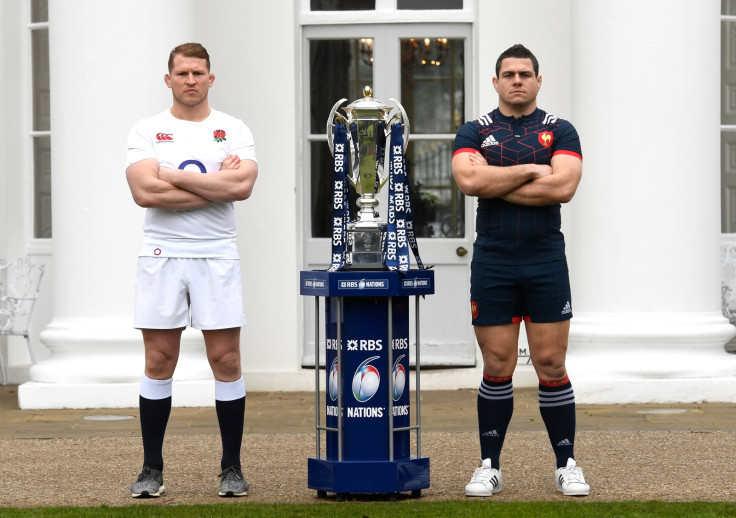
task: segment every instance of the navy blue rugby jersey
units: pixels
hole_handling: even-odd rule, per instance
[[[582,158],[581,144],[575,128],[568,122],[538,108],[531,114],[517,118],[504,116],[497,108],[491,112],[465,124],[458,131],[455,139],[453,156],[461,152],[480,152],[491,166],[508,166],[527,163],[550,164],[553,155],[564,153]],[[494,264],[536,264],[565,258],[564,238],[561,231],[560,204],[537,207],[514,204],[498,198],[478,199],[476,222],[477,237],[474,246],[473,261]]]

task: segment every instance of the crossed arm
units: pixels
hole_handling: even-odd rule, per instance
[[[249,159],[241,161],[237,155],[229,155],[222,164],[220,170],[206,174],[195,172],[161,167],[156,159],[146,159],[130,165],[126,171],[126,177],[135,202],[142,207],[152,207],[173,210],[184,210],[200,208],[215,202],[227,202],[247,199],[251,194],[258,172],[257,164]]]
[[[452,169],[453,175],[460,189],[464,194],[481,198],[500,198],[512,203],[531,206],[550,205],[569,202],[574,195],[582,175],[582,160],[576,156],[565,154],[553,155],[550,165],[534,164],[522,164],[510,166],[490,166],[480,153],[462,152],[452,158]]]

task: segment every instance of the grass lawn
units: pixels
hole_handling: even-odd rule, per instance
[[[347,517],[355,518],[412,517],[430,518],[435,517],[477,517],[498,515],[506,517],[523,518],[559,517],[563,518],[648,517],[674,518],[679,517],[736,517],[736,502],[695,502],[679,503],[654,501],[642,502],[494,502],[490,500],[477,501],[425,502],[352,502],[288,505],[274,504],[225,503],[214,505],[204,505],[162,506],[143,501],[138,504],[124,507],[68,507],[13,509],[0,509],[0,517],[51,517],[58,518],[115,517],[128,518],[152,516],[161,517],[223,518],[232,517],[264,518],[277,517],[320,518],[328,516],[336,518]]]

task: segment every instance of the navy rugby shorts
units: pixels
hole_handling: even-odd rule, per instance
[[[562,321],[572,318],[572,311],[568,268],[565,259],[541,264],[523,265],[493,265],[471,261],[471,304],[472,324],[480,326],[507,324],[524,320],[539,323],[546,323]]]

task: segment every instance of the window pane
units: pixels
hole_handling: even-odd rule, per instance
[[[311,211],[312,237],[330,237],[332,229],[331,215],[332,193],[331,154],[327,142],[311,142]]]
[[[312,237],[319,238],[332,237],[332,182],[333,170],[332,155],[325,137],[325,141],[312,142],[310,146],[311,154],[311,162],[310,166],[311,176],[311,213]],[[356,204],[357,198],[354,188],[350,185],[349,192],[349,205],[351,213],[351,220],[355,219]]]
[[[50,136],[34,138],[33,143],[34,177],[34,238],[52,238],[51,203],[51,157]]]
[[[415,231],[418,237],[443,238],[464,237],[465,197],[460,191],[455,183],[451,173],[451,159],[453,144],[453,139],[433,140],[411,140],[407,150],[407,160]]]
[[[455,133],[464,121],[464,41],[460,39],[436,38],[414,38],[401,40],[402,57],[401,70],[401,101],[406,110],[410,120],[412,133]]]
[[[46,131],[50,130],[50,92],[49,69],[49,50],[48,29],[32,30],[32,64],[33,130],[40,131]]]
[[[31,22],[34,23],[44,22],[48,22],[48,0],[31,0]]]
[[[310,132],[315,133],[325,133],[326,123],[332,106],[343,97],[351,101],[363,97],[363,86],[373,86],[373,38],[360,38],[343,40],[310,40]]]
[[[736,124],[736,22],[722,22],[722,50],[721,54],[722,58],[721,75],[722,80],[721,85],[722,90],[721,101],[721,124]]]
[[[311,185],[312,237],[330,237],[332,229],[331,213],[332,177],[332,160],[326,137],[326,126],[330,111],[336,102],[344,98],[350,102],[363,96],[363,86],[373,86],[373,39],[362,38],[339,40],[310,40],[310,131],[315,134],[325,134],[325,140],[311,143]],[[351,207],[355,206],[353,198]]]
[[[313,11],[339,11],[362,10],[375,10],[375,0],[310,0],[310,9]]]
[[[722,221],[722,232],[727,233],[732,233],[736,232],[736,132],[728,131],[722,131],[721,134],[721,189],[723,194]]]
[[[404,9],[409,10],[452,9],[463,9],[463,0],[397,0],[397,8],[400,10]]]
[[[453,141],[449,140],[411,141],[407,149],[407,166],[412,196],[412,205],[416,237],[432,237],[437,238],[464,237],[465,233],[464,223],[465,197],[456,186],[450,170]],[[311,142],[311,206],[312,236],[316,238],[326,238],[331,236],[332,228],[332,156],[326,142]],[[351,186],[350,197],[351,220],[355,218],[356,202],[357,196]]]
[[[407,160],[412,192],[412,202],[415,209],[415,228],[419,237],[445,238],[464,236],[464,198],[455,184],[451,171],[451,158],[454,135],[464,121],[464,40],[439,37],[401,39],[401,101],[409,117],[412,135],[431,134],[446,134],[447,138],[428,140],[411,139],[407,151]]]

